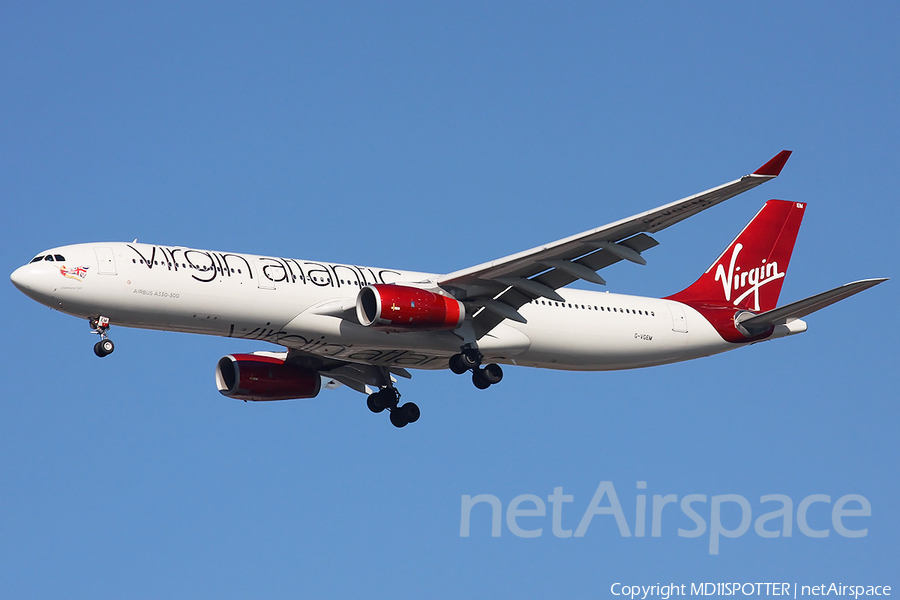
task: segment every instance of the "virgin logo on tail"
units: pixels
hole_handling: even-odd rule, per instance
[[[721,281],[723,288],[724,296],[726,301],[731,301],[732,292],[739,293],[733,301],[733,305],[737,306],[752,293],[754,297],[754,311],[760,311],[759,296],[759,291],[762,286],[784,277],[786,273],[778,271],[778,265],[776,261],[768,262],[763,258],[759,266],[742,271],[740,266],[736,266],[738,256],[743,247],[739,241],[734,245],[727,275],[723,263],[718,263],[715,274],[715,281]]]

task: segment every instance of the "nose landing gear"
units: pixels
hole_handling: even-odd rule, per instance
[[[109,317],[99,316],[91,319],[89,322],[92,329],[92,333],[100,335],[101,339],[94,346],[94,353],[101,358],[110,354],[114,351],[115,347],[112,341],[108,338],[107,334],[110,327]]]
[[[480,366],[484,356],[477,349],[470,346],[463,346],[460,353],[453,355],[449,361],[449,367],[455,373],[461,375],[471,370],[473,383],[478,389],[486,389],[491,385],[498,383],[502,380],[503,374],[501,367],[495,363],[491,363],[482,368]]]

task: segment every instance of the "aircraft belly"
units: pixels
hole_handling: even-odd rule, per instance
[[[447,369],[449,356],[458,352],[462,342],[459,337],[449,330],[437,331],[390,333],[367,327],[339,318],[306,312],[296,316],[283,329],[283,334],[276,341],[288,347],[328,357],[370,364],[428,369]],[[485,361],[510,363],[513,358],[529,347],[530,341],[524,333],[502,323],[487,336],[479,340],[479,348],[485,356]]]

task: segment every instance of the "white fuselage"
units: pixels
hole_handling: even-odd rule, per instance
[[[433,274],[134,243],[113,242],[65,246],[44,252],[65,260],[43,260],[23,266],[13,274],[13,280],[28,296],[59,311],[84,318],[107,316],[114,325],[261,340],[328,357],[378,365],[430,369],[447,368],[447,357],[459,351],[461,339],[451,331],[388,333],[337,316],[338,309],[352,307],[361,288],[369,284],[392,283],[426,285],[439,277]],[[536,367],[573,370],[616,370],[664,364],[718,353],[743,345],[726,342],[700,313],[684,304],[668,300],[562,288],[558,291],[566,303],[537,299],[519,309],[527,324],[506,320],[478,341],[478,348],[490,361]],[[797,332],[781,326],[771,338]]]

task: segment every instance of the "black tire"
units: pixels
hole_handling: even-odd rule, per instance
[[[478,367],[480,365],[482,356],[478,350],[473,348],[467,348],[457,356],[460,356],[460,364],[466,366],[467,370]]]
[[[378,393],[372,393],[367,398],[367,406],[371,412],[376,413],[381,413],[385,408],[380,406],[375,397]]]
[[[472,379],[474,384],[476,388],[484,390],[490,387],[491,383],[486,380],[484,372],[482,369],[476,369],[473,373]]]
[[[449,361],[449,367],[454,374],[460,375],[465,373],[470,369],[464,364],[464,360],[459,353],[451,357]]]
[[[104,353],[104,356],[110,354],[114,351],[115,347],[112,341],[108,339],[103,339],[105,340],[101,340],[100,345]]]
[[[95,355],[101,358],[106,356],[106,355],[103,350],[101,345],[103,341],[95,343],[94,348],[93,348]]]
[[[372,395],[375,397],[375,403],[382,409],[392,408],[397,407],[398,397],[393,388],[386,388]]]
[[[409,423],[407,420],[403,410],[399,409],[393,409],[390,414],[390,420],[393,425],[398,428],[405,427]]]
[[[408,402],[401,406],[398,410],[401,412],[408,423],[414,423],[419,419],[420,415],[420,409],[416,404],[412,402]]]
[[[483,370],[483,374],[484,380],[490,383],[491,385],[499,383],[503,377],[503,372],[500,366],[494,363],[492,363],[485,366]]]

